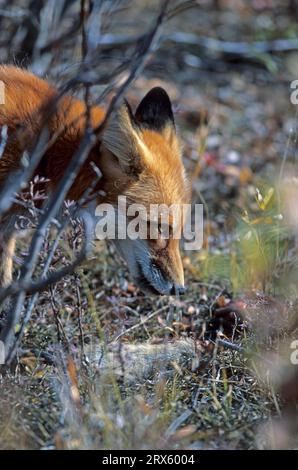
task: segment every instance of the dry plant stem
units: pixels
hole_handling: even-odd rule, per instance
[[[244,351],[244,349],[240,346],[236,344],[226,340],[221,339],[217,339],[217,341],[216,341],[218,344],[219,345],[227,349],[228,349],[243,353]]]
[[[50,298],[56,325],[57,335],[57,339],[58,343],[61,343],[63,338],[63,344],[69,354],[70,351],[70,347],[68,339],[64,329],[63,324],[59,315],[59,309],[56,303],[55,297],[54,295],[53,286],[51,286],[50,289]]]
[[[85,358],[84,340],[83,323],[82,324],[83,312],[82,301],[81,297],[79,281],[79,276],[75,274],[76,291],[78,310],[78,324],[79,328],[80,342],[81,352],[82,358]]]
[[[3,155],[6,145],[7,141],[7,137],[8,133],[7,134],[8,129],[6,125],[4,125],[3,127],[2,125],[1,131],[0,152],[0,160]]]
[[[21,326],[12,348],[12,355],[15,354],[20,342],[22,337],[23,337],[24,331],[29,321],[35,305],[39,297],[39,290],[31,298],[24,314]],[[47,274],[59,243],[61,236],[69,221],[65,221],[65,222],[60,228],[48,256],[43,270],[41,275],[41,279],[46,279]]]
[[[169,307],[168,306],[164,306],[149,315],[138,323],[134,325],[118,335],[113,339],[113,342],[115,342],[119,340],[122,336],[124,336],[139,328],[146,324],[146,323],[157,315],[164,312],[164,311],[168,310]]]
[[[35,264],[28,264],[23,278],[16,285],[16,297],[13,301],[8,313],[7,321],[1,333],[1,340],[5,343],[6,360],[6,364],[9,365],[16,351],[16,340],[18,344],[21,339],[24,328],[22,325],[21,318],[22,310],[25,299],[26,292],[37,292],[56,282],[68,274],[72,273],[74,270],[86,257],[91,248],[93,240],[89,238],[92,232],[93,221],[89,213],[84,216],[85,226],[85,231],[86,235],[84,241],[84,245],[76,259],[73,263],[45,278],[35,282],[31,282],[31,266],[35,267]],[[15,326],[19,323],[21,323],[21,328],[17,339],[15,336]],[[25,323],[29,321],[32,308],[24,319]],[[11,294],[14,294],[14,285],[13,284],[3,291],[11,289]],[[40,238],[42,246],[44,240],[44,236]]]

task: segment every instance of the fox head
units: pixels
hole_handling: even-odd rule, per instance
[[[157,87],[151,90],[143,99],[134,114],[126,101],[112,116],[108,122],[102,138],[101,151],[101,169],[105,183],[104,188],[111,203],[116,207],[118,195],[126,196],[128,208],[131,204],[146,208],[146,213],[150,214],[150,204],[168,207],[187,203],[189,198],[189,187],[182,161],[180,145],[176,131],[170,99],[164,89]],[[144,239],[118,239],[114,240],[116,246],[121,255],[127,263],[133,279],[142,290],[157,294],[179,294],[184,292],[184,276],[179,244],[179,239],[173,236],[174,229],[172,225],[170,214],[166,228],[158,219],[147,218],[148,236]],[[180,216],[178,226],[183,227],[183,215]],[[153,231],[158,236],[151,237]],[[155,230],[151,231],[153,224]]]

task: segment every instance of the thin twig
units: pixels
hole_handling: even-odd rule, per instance
[[[115,337],[112,341],[115,342],[119,340],[122,336],[124,336],[139,328],[146,324],[147,322],[159,314],[164,312],[165,311],[170,307],[167,305],[168,306],[164,306],[147,316],[138,323],[129,328]]]

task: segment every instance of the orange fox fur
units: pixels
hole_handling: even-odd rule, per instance
[[[151,203],[171,205],[188,202],[188,187],[181,158],[179,141],[176,134],[170,103],[166,92],[160,88],[151,90],[141,103],[134,117],[128,105],[122,105],[109,120],[103,134],[88,156],[68,194],[68,198],[77,201],[91,185],[95,177],[94,167],[89,163],[93,162],[101,171],[102,177],[96,189],[102,189],[107,196],[99,201],[114,203],[118,195],[125,195],[130,202],[147,205]],[[30,151],[43,125],[48,108],[57,95],[56,89],[43,80],[26,71],[16,67],[2,65],[0,69],[0,80],[4,83],[5,95],[5,103],[0,106],[0,126],[8,126],[8,139],[4,152],[0,160],[0,192],[9,174],[18,169],[23,151]],[[57,186],[81,141],[86,128],[85,106],[84,102],[69,96],[64,96],[46,122],[50,135],[58,135],[45,153],[34,173],[49,179],[46,190],[50,192]],[[157,282],[151,280],[157,273],[146,275],[140,261],[133,261],[134,247],[129,258],[123,255],[127,262],[137,283],[140,279],[147,285],[153,283],[153,290],[158,293],[174,292],[169,286],[184,286],[183,271],[178,240],[170,239],[166,244],[160,240],[150,241],[146,248],[148,252],[146,263],[152,264],[152,269],[157,269],[161,283],[166,282],[168,287],[158,287]],[[12,259],[14,248],[13,230],[9,222],[11,214],[7,214],[5,224],[0,222],[0,272],[2,269],[2,285],[11,282]],[[96,127],[104,120],[105,110],[100,107],[92,107],[90,117],[92,126]]]

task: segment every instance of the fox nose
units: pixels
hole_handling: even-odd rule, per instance
[[[180,285],[174,284],[172,287],[170,294],[173,295],[183,295],[185,293],[186,289],[185,287]]]

